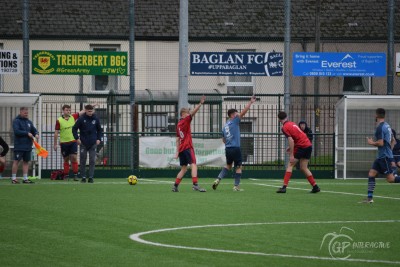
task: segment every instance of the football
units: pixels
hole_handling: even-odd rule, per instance
[[[131,185],[136,185],[138,181],[137,177],[134,175],[130,175],[128,178],[128,183]]]

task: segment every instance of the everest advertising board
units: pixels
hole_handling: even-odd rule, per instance
[[[347,76],[362,77],[386,76],[386,53],[332,53],[324,52],[326,53],[314,52],[295,52],[293,55],[293,76]]]
[[[193,76],[283,76],[283,54],[280,52],[255,53],[257,52],[190,52],[190,74]]]
[[[0,50],[0,74],[20,74],[20,64],[19,51],[17,50]]]
[[[399,76],[400,76],[400,53],[396,53],[396,75]]]

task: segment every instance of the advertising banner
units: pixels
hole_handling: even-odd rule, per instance
[[[164,168],[170,166],[179,166],[179,159],[174,159],[176,151],[176,137],[141,137],[139,140],[139,149],[140,157],[139,165],[143,167],[156,168]],[[221,140],[222,139],[201,139],[193,138],[193,142],[197,163],[197,165],[221,167],[226,163],[225,156],[225,147]]]
[[[293,55],[293,76],[344,76],[363,77],[386,76],[386,53],[349,53],[313,52],[295,52]]]
[[[254,52],[190,52],[190,74],[193,76],[283,76],[283,54],[279,52],[258,53]]]
[[[128,69],[128,57],[127,52],[103,51],[54,51],[32,50],[32,74],[49,75],[127,75]]]
[[[17,50],[0,50],[0,75],[3,74],[19,74],[20,72],[20,62],[19,51]]]

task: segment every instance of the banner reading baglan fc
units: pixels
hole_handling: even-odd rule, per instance
[[[255,53],[257,52],[190,52],[190,74],[194,76],[282,76],[283,72],[283,54],[279,52]]]

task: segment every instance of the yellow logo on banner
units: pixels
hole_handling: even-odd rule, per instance
[[[35,73],[42,74],[49,74],[55,71],[54,67],[51,67],[51,65],[52,61],[54,65],[55,59],[54,55],[49,52],[45,51],[41,51],[33,56],[33,63],[32,61],[33,67],[32,65],[34,74]]]
[[[50,57],[48,56],[40,56],[38,59],[38,64],[43,70],[47,69],[50,65]]]

